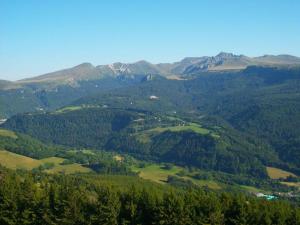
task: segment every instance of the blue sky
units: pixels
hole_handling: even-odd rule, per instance
[[[98,0],[0,0],[0,79],[14,80],[45,73],[73,66],[85,62],[90,62],[95,65],[106,64],[119,61],[124,62],[132,62],[144,59],[151,62],[170,62],[177,61],[187,56],[215,55],[222,51],[255,56],[266,54],[290,54],[300,56],[300,1],[296,0],[201,0]]]

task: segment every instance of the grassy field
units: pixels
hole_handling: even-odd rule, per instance
[[[151,164],[149,165],[148,165],[143,168],[141,168],[133,166],[132,169],[135,172],[139,172],[139,176],[142,178],[160,183],[164,183],[166,182],[169,175],[174,175],[182,170],[182,168],[175,166],[171,167],[173,168],[169,170],[166,169],[163,169],[161,165],[157,164]]]
[[[56,157],[52,157],[39,160],[13,153],[4,150],[0,150],[0,163],[1,165],[10,169],[20,169],[31,170],[38,167],[43,165],[46,163],[53,163],[54,167],[45,171],[45,172],[52,173],[56,173],[63,172],[67,174],[75,173],[77,172],[84,173],[91,172],[92,170],[81,165],[76,163],[65,165],[61,165],[61,163],[66,159]]]
[[[145,143],[149,143],[151,140],[151,136],[167,131],[175,132],[184,131],[192,131],[199,134],[210,134],[215,137],[219,137],[217,134],[213,133],[209,130],[205,128],[201,127],[201,125],[196,123],[189,123],[184,126],[178,126],[160,127],[156,127],[152,129],[146,130],[142,132],[137,133],[136,136],[136,137],[140,142]],[[174,117],[173,119],[176,120],[180,120]]]
[[[10,169],[20,169],[31,170],[31,169],[39,167],[42,163],[38,160],[37,160],[24,156],[13,153],[7,151],[1,150],[0,153],[0,163],[1,165]]]
[[[52,114],[57,114],[64,113],[72,111],[80,110],[86,108],[99,108],[99,106],[91,105],[82,105],[78,106],[68,106],[57,110]]]
[[[4,137],[8,137],[15,138],[16,140],[17,136],[13,131],[11,131],[3,129],[0,129],[0,136]]]
[[[64,160],[63,158],[57,157],[48,157],[50,158],[45,158],[38,161],[41,161],[43,163],[53,163],[54,165],[58,165],[62,163]]]
[[[63,173],[67,174],[80,173],[87,173],[92,172],[92,170],[88,168],[82,166],[82,165],[75,163],[71,164],[65,165],[56,165],[51,169],[45,171],[48,173]]]
[[[249,192],[254,193],[263,193],[267,194],[267,193],[269,194],[270,192],[266,192],[266,191],[252,186],[242,185],[240,185],[241,188]]]
[[[190,123],[187,125],[183,126],[179,126],[161,127],[157,127],[146,131],[149,132],[156,132],[160,133],[166,131],[178,132],[181,131],[186,131],[190,130],[200,134],[207,134],[211,132],[207,129],[202,127],[198,124],[194,123]]]
[[[89,155],[95,155],[95,153],[91,150],[83,149],[85,150],[82,150],[83,153]]]
[[[280,183],[291,187],[295,187],[300,188],[300,182],[280,182]]]
[[[273,179],[285,178],[289,176],[293,176],[296,177],[296,175],[290,172],[282,170],[283,169],[280,169],[272,167],[267,167],[267,172],[270,178]]]
[[[80,106],[70,106],[66,107],[59,109],[58,110],[54,112],[56,114],[68,112],[82,109],[84,107]]]
[[[144,179],[153,181],[157,183],[165,184],[167,180],[168,176],[174,176],[178,173],[183,170],[183,168],[178,166],[174,166],[173,165],[171,169],[165,169],[164,170],[163,165],[157,164],[149,164],[142,168],[134,166],[133,165],[132,170],[135,172],[139,172],[139,176]],[[221,189],[221,187],[217,182],[208,180],[198,180],[187,176],[182,176],[184,177],[179,177],[191,181],[195,184],[201,186],[206,186],[212,189]]]

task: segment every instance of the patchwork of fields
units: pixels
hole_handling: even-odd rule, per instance
[[[87,173],[93,171],[90,169],[82,166],[82,165],[75,163],[64,165],[61,164],[65,159],[57,157],[52,157],[39,160],[24,156],[3,150],[0,150],[0,164],[5,167],[11,169],[18,169],[31,170],[47,164],[52,164],[51,168],[45,170],[45,172],[50,173],[62,173],[62,172],[66,174],[79,173]]]

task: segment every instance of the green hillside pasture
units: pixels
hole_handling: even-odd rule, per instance
[[[24,156],[6,151],[4,150],[0,150],[0,163],[1,165],[10,169],[20,169],[31,170],[38,167],[43,164],[39,160],[33,159],[29,157]]]
[[[143,168],[141,168],[133,166],[132,169],[135,172],[139,172],[139,176],[144,179],[151,180],[158,183],[164,183],[166,182],[169,175],[175,175],[182,170],[182,168],[175,166],[168,170],[161,167],[161,165],[157,164],[151,164],[149,165],[148,165]]]
[[[187,125],[162,127],[157,127],[137,133],[136,136],[136,137],[139,141],[143,143],[147,143],[151,141],[151,137],[160,133],[167,131],[175,132],[186,131],[192,131],[201,135],[210,134],[214,137],[218,138],[220,136],[219,135],[205,128],[201,127],[201,125],[196,123],[188,123]]]
[[[178,166],[174,166],[173,165],[171,169],[165,169],[159,164],[150,164],[142,168],[134,166],[133,165],[131,169],[135,172],[138,172],[140,177],[144,179],[153,181],[157,183],[164,184],[167,182],[168,176],[176,176],[176,174],[183,170],[183,168]],[[187,176],[182,176],[184,177],[179,177],[191,181],[195,184],[201,186],[206,186],[212,189],[221,189],[221,187],[217,182],[209,180],[198,180]]]
[[[45,163],[53,163],[54,165],[54,167],[45,171],[48,173],[63,173],[67,174],[80,173],[85,173],[92,172],[92,170],[88,168],[82,166],[82,165],[75,163],[65,165],[61,165],[61,164],[65,159],[57,157],[51,157],[43,159],[39,160],[44,164]]]
[[[50,173],[57,173],[62,172],[68,174],[77,173],[75,172],[83,173],[87,173],[93,171],[90,169],[82,166],[82,165],[74,163],[73,164],[63,165],[59,165],[66,159],[56,157],[52,157],[39,160],[17,154],[3,150],[0,150],[0,163],[1,165],[10,169],[20,169],[31,170],[38,167],[43,165],[46,163],[53,163],[54,167],[45,171],[45,172]]]
[[[55,111],[55,112],[52,113],[54,114],[66,113],[69,112],[79,110],[89,108],[100,108],[100,106],[92,105],[82,105],[78,106],[70,106],[64,107]]]
[[[204,134],[209,134],[210,132],[211,131],[207,129],[202,127],[198,124],[194,123],[190,123],[187,125],[176,126],[164,127],[157,127],[146,131],[152,133],[152,132],[156,132],[160,133],[166,131],[178,132],[181,131],[194,131],[195,133]]]

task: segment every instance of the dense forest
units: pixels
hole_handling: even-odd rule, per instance
[[[279,201],[267,201],[243,195],[234,195],[226,193],[216,193],[197,188],[189,189],[176,189],[164,186],[156,185],[134,178],[110,177],[100,176],[96,179],[92,176],[67,176],[61,175],[31,174],[24,172],[11,172],[1,168],[0,179],[0,223],[4,225],[25,224],[57,224],[62,225],[85,224],[90,225],[95,224],[171,224],[223,224],[238,225],[242,224],[293,225],[300,224],[300,209],[285,202]]]

